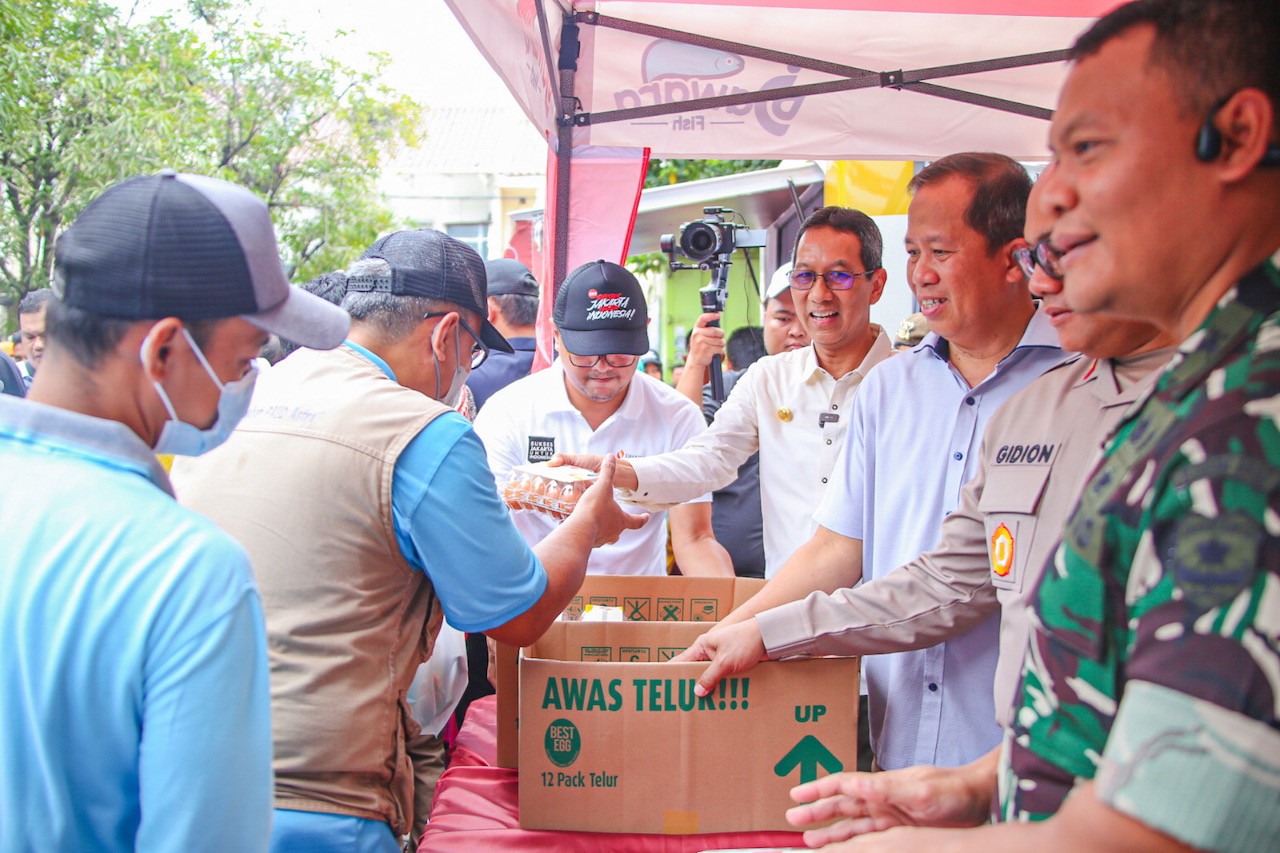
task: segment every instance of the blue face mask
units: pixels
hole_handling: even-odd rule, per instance
[[[185,327],[181,331],[206,372],[220,392],[216,419],[212,426],[203,430],[179,419],[167,394],[159,382],[152,383],[169,416],[153,449],[155,453],[189,456],[199,456],[224,443],[247,412],[258,373],[254,366],[241,379],[223,384]],[[140,357],[145,367],[145,355],[150,336],[143,343]]]

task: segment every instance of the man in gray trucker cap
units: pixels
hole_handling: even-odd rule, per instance
[[[117,183],[91,202],[58,241],[43,361],[26,400],[0,398],[0,469],[23,489],[0,492],[0,646],[6,658],[0,681],[0,850],[266,850],[270,829],[271,753],[266,645],[260,601],[245,550],[206,518],[178,505],[155,453],[200,453],[218,444],[243,415],[254,386],[253,361],[269,329],[318,348],[337,346],[348,328],[344,312],[287,284],[265,204],[243,188],[209,178],[167,172]]]

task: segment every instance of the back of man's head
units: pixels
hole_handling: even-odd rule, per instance
[[[490,348],[512,353],[511,346],[487,319],[485,267],[478,254],[467,244],[431,228],[396,232],[377,240],[346,271],[346,291],[342,305],[356,323],[387,343],[394,343],[408,336],[424,319],[424,314],[445,311],[468,312],[479,320],[481,340]]]
[[[538,282],[529,269],[520,261],[509,258],[486,260],[485,265],[488,282],[488,295],[497,305],[503,321],[510,330],[527,330],[536,324],[539,289]]]
[[[1280,132],[1280,3],[1275,0],[1136,0],[1119,7],[1098,20],[1077,41],[1070,51],[1070,58],[1077,61],[1097,53],[1107,43],[1138,25],[1151,25],[1155,33],[1149,61],[1176,79],[1186,112],[1198,118],[1206,115],[1213,105],[1242,88],[1255,87],[1267,94],[1275,108],[1275,131]]]
[[[935,161],[914,176],[907,186],[912,195],[924,187],[938,184],[953,178],[959,178],[968,182],[975,190],[964,217],[966,225],[985,238],[989,255],[993,255],[1011,241],[1022,237],[1027,201],[1033,183],[1025,168],[1010,157],[992,152],[965,152],[947,156]]]
[[[331,272],[321,274],[300,285],[302,289],[336,306],[341,306],[346,289],[346,275],[342,272]],[[301,348],[299,344],[274,336],[262,355],[274,364]],[[269,348],[274,352],[268,352]]]
[[[804,234],[811,229],[822,227],[854,235],[858,238],[861,246],[861,261],[866,272],[882,268],[883,238],[878,226],[869,216],[858,210],[836,206],[826,206],[812,213],[801,225],[796,237],[793,249],[794,258]]]
[[[129,179],[113,185],[92,201],[57,242],[53,282],[55,297],[48,304],[47,333],[51,349],[63,348],[80,363],[90,368],[115,347],[134,322],[175,317],[190,325],[198,339],[200,324],[238,316],[262,329],[319,349],[340,345],[349,324],[344,312],[288,284],[280,259],[268,210],[260,199],[242,187],[216,179],[166,170],[160,174]]]
[[[735,330],[726,340],[726,357],[734,370],[744,370],[766,354],[763,330],[758,327],[747,326]]]

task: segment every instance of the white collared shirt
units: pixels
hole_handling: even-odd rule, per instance
[[[485,446],[489,464],[500,488],[514,466],[549,459],[554,452],[607,455],[620,453],[629,460],[677,449],[706,428],[700,409],[670,387],[639,371],[631,380],[621,407],[594,431],[569,399],[562,365],[558,361],[549,368],[512,383],[491,396],[475,420],[474,427]],[[666,575],[666,512],[658,511],[638,530],[623,532],[618,542],[593,550],[586,570],[592,574]],[[559,522],[548,514],[520,509],[512,513],[513,520],[530,545],[535,545],[555,529]],[[710,502],[710,493],[705,489],[688,494],[686,502]]]
[[[818,365],[812,345],[760,359],[741,376],[708,429],[677,452],[632,461],[639,482],[632,498],[645,507],[670,506],[688,497],[719,488],[733,481],[742,462],[755,452],[760,451],[760,489],[767,577],[771,577],[799,546],[807,542],[817,528],[811,517],[822,497],[844,442],[854,392],[871,368],[893,354],[892,344],[882,328],[860,366],[837,380]]]

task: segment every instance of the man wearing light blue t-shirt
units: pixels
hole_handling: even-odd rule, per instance
[[[271,751],[266,643],[261,605],[245,550],[208,520],[178,505],[156,453],[199,454],[227,436],[249,404],[256,373],[251,364],[270,331],[312,347],[338,346],[349,324],[342,311],[287,285],[265,204],[245,189],[214,179],[168,172],[118,183],[92,202],[56,245],[54,294],[45,304],[47,347],[26,401],[0,396],[0,471],[23,488],[0,493],[0,650],[0,851],[50,851],[219,850],[255,853],[267,850],[271,815]]]
[[[224,447],[202,459],[176,461],[173,474],[180,500],[215,519],[249,550],[264,602],[270,651],[276,809],[272,851],[397,851],[413,820],[413,775],[407,746],[419,732],[405,697],[418,666],[430,656],[443,614],[457,630],[483,633],[510,645],[525,645],[541,635],[578,591],[590,551],[647,520],[622,511],[612,499],[612,467],[557,530],[531,551],[501,502],[480,441],[454,408],[468,375],[492,348],[511,349],[487,319],[485,266],[472,248],[439,232],[424,229],[394,233],[375,242],[348,271],[344,307],[353,318],[346,344],[329,353],[297,352],[265,374],[248,416]]]

